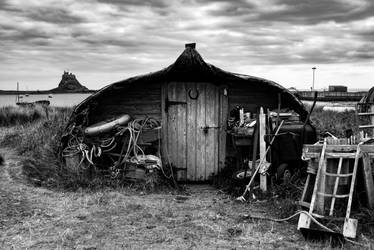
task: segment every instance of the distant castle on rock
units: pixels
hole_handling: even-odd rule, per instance
[[[90,90],[86,87],[80,84],[76,77],[73,73],[66,71],[63,72],[62,78],[57,88],[51,90],[51,91],[56,92],[86,92]]]

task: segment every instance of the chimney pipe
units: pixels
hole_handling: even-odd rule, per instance
[[[196,43],[187,43],[186,45],[185,43],[185,48],[190,48],[195,49],[196,47]]]

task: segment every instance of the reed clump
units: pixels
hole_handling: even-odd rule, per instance
[[[52,108],[42,107],[21,107],[7,106],[5,107],[1,107],[0,110],[0,126],[5,127],[13,126],[18,125],[23,125],[34,122],[46,116],[47,109],[51,109]]]
[[[2,146],[14,149],[22,158],[22,172],[26,178],[35,184],[52,186],[55,186],[63,184],[62,174],[63,168],[59,160],[59,152],[60,140],[67,122],[71,113],[71,108],[54,108],[48,107],[47,110],[42,110],[38,107],[28,108],[7,107],[2,109],[2,113],[9,117],[24,117],[22,118],[12,118],[8,124],[16,124],[4,134],[0,143]],[[15,115],[10,115],[6,113],[15,111]]]
[[[163,183],[163,179],[156,174],[144,182],[130,182],[119,177],[115,179],[109,174],[99,169],[92,167],[85,169],[73,168],[64,162],[61,156],[61,139],[65,130],[66,125],[71,116],[72,108],[53,108],[49,107],[43,112],[37,109],[33,111],[31,107],[24,111],[13,108],[6,108],[7,112],[15,111],[17,113],[28,112],[31,114],[35,112],[41,113],[39,119],[18,120],[15,126],[9,126],[0,137],[0,146],[9,148],[15,151],[20,156],[23,175],[28,181],[36,185],[64,189],[75,190],[80,188],[97,189],[105,187],[113,187],[132,186],[136,189],[147,191],[153,191],[162,190],[164,186],[168,187],[167,182]]]
[[[329,132],[338,137],[345,137],[345,131],[351,129],[354,135],[358,133],[358,121],[355,114],[355,111],[349,111],[339,112],[327,110],[323,110],[323,107],[315,107],[312,113],[310,118],[313,124],[316,128],[319,133]]]

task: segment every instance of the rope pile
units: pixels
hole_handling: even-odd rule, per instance
[[[143,119],[136,119],[131,121],[125,126],[116,126],[111,132],[104,135],[93,137],[86,137],[84,134],[83,129],[77,127],[72,131],[70,139],[67,146],[62,153],[63,157],[73,157],[80,154],[80,162],[76,167],[85,170],[91,166],[95,167],[97,164],[97,160],[104,155],[111,159],[112,163],[109,168],[113,178],[117,177],[120,171],[125,169],[127,164],[144,164],[148,161],[156,163],[153,165],[158,167],[166,178],[171,178],[171,176],[167,176],[162,166],[161,161],[151,161],[155,158],[149,159],[147,158],[142,148],[138,144],[139,137],[143,131],[156,129],[160,132],[160,122],[152,118],[147,118]],[[159,147],[160,145],[160,134],[158,131],[158,135]],[[158,156],[160,160],[160,146],[157,157]],[[118,159],[113,159],[114,156]],[[86,162],[89,164],[82,164]]]

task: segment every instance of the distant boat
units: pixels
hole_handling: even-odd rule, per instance
[[[49,93],[48,98],[52,98],[53,97],[51,93],[50,95]]]
[[[40,100],[33,102],[25,102],[21,100],[23,100],[23,96],[21,95],[19,95],[19,84],[17,81],[17,92],[16,101],[16,105],[22,107],[32,107],[36,105],[39,106],[48,106],[50,105],[50,101],[48,100]],[[26,94],[25,94],[26,97],[30,95]]]
[[[48,100],[39,100],[34,102],[35,105],[48,106],[50,105],[50,101]]]

